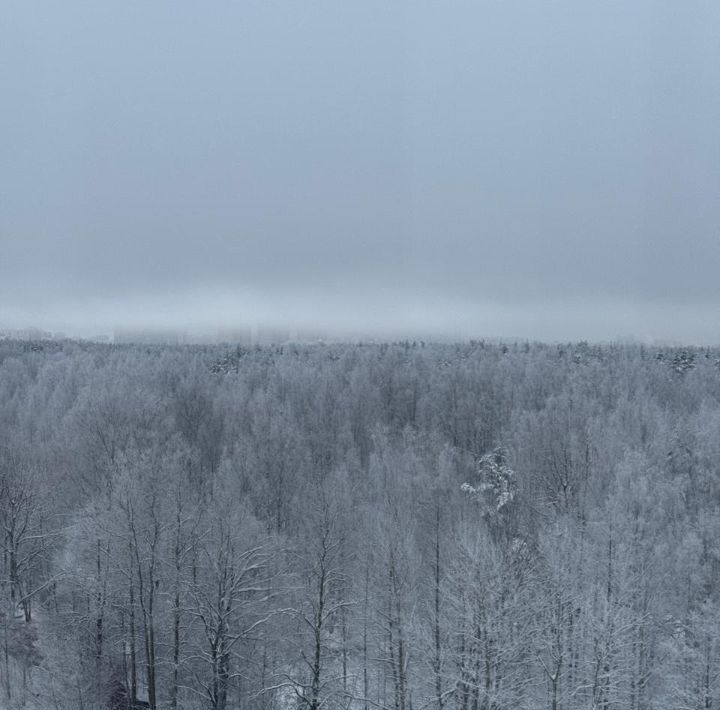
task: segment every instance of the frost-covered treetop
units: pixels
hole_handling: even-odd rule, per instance
[[[505,463],[507,455],[503,448],[497,448],[479,458],[477,469],[479,479],[476,486],[466,482],[461,485],[461,490],[480,503],[483,508],[483,515],[494,515],[501,514],[514,499],[517,491],[515,472]]]

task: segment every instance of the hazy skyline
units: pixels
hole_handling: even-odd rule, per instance
[[[720,5],[713,2],[421,2],[170,2],[10,2],[4,3],[0,66],[3,106],[0,121],[0,328],[30,325],[85,334],[121,326],[209,328],[262,322],[350,331],[554,339],[635,337],[720,343],[720,41]]]

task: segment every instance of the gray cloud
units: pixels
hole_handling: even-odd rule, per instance
[[[0,156],[0,322],[89,329],[144,322],[204,324],[245,320],[293,321],[389,331],[412,327],[438,333],[600,338],[629,336],[719,341],[720,266],[720,47],[716,40],[720,6],[712,2],[544,2],[374,3],[189,2],[59,3],[9,1],[0,51]]]

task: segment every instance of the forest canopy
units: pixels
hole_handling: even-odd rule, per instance
[[[530,710],[712,708],[720,701],[720,350],[608,344],[465,343],[447,344],[416,342],[255,347],[103,345],[70,341],[27,344],[0,340],[0,521],[3,553],[0,577],[0,708],[117,709],[125,708],[244,710]]]

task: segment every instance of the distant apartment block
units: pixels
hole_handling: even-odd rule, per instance
[[[27,327],[29,328],[13,329],[8,329],[0,330],[0,339],[9,339],[31,341],[50,340],[54,337],[52,332],[33,327]]]

